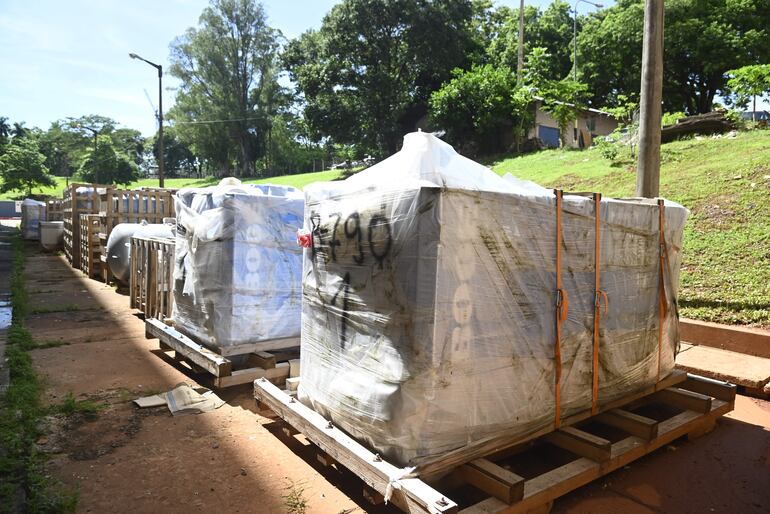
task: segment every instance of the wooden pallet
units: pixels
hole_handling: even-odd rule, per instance
[[[113,187],[99,188],[100,222],[99,239],[103,257],[102,278],[107,283],[113,282],[113,278],[106,263],[106,248],[109,235],[116,225],[123,223],[138,223],[145,221],[151,224],[157,224],[162,223],[164,218],[175,217],[175,211],[173,195],[177,189],[143,188],[132,190]]]
[[[46,198],[46,221],[63,221],[63,204],[64,200],[60,198]]]
[[[101,276],[101,269],[102,265],[98,234],[99,232],[99,216],[96,214],[81,214],[79,235],[80,241],[78,247],[80,254],[80,269],[90,278],[96,278]]]
[[[160,340],[161,350],[171,351],[175,352],[174,359],[187,361],[195,371],[205,372],[213,376],[213,387],[221,388],[250,383],[259,378],[264,378],[283,385],[287,379],[298,375],[298,370],[291,374],[291,360],[299,357],[299,338],[289,338],[262,342],[262,350],[236,355],[226,356],[199,343],[158,319],[145,318],[146,335],[147,339],[156,338]],[[294,368],[298,368],[297,362]]]
[[[129,286],[130,294],[130,306],[143,312],[146,318],[153,318],[164,320],[172,316],[173,303],[175,240],[168,238],[153,238],[132,237],[131,242],[130,278]]]
[[[96,184],[80,183],[72,183],[64,190],[62,204],[62,219],[64,223],[64,249],[65,255],[73,268],[81,269],[79,245],[80,241],[80,214],[97,214],[99,210],[99,204],[98,187],[105,187]],[[81,187],[89,188],[87,192],[76,192]]]
[[[736,389],[733,385],[675,371],[656,392],[630,395],[621,406],[606,407],[598,415],[563,425],[560,429],[532,438],[512,440],[483,456],[453,467],[440,478],[402,478],[392,490],[391,502],[406,513],[505,513],[548,512],[555,499],[625,465],[683,436],[696,437],[711,430],[719,417],[733,409]],[[321,451],[321,462],[344,467],[364,481],[364,496],[376,503],[382,502],[393,477],[402,476],[402,471],[356,441],[329,421],[268,381],[258,380],[254,383],[257,402],[294,428],[290,433],[300,433]]]

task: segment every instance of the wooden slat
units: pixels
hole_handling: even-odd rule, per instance
[[[379,493],[384,495],[390,481],[402,475],[403,471],[375,455],[342,431],[332,425],[319,414],[291,397],[266,380],[257,380],[255,384],[255,396],[283,419],[296,428],[308,439],[360,478]],[[437,514],[457,512],[458,508],[455,503],[417,478],[401,478],[393,489],[390,501],[403,511],[409,513],[428,513]]]
[[[275,368],[265,369],[257,367],[232,371],[230,375],[215,378],[215,386],[221,388],[248,383],[252,383],[256,380],[262,378],[269,380],[285,380],[289,375],[289,362],[282,362],[277,364]]]
[[[621,409],[614,409],[605,413],[601,413],[595,417],[596,420],[607,425],[621,429],[630,434],[646,440],[650,440],[656,437],[658,433],[658,421]]]
[[[507,449],[513,446],[518,446],[538,438],[553,431],[553,426],[549,425],[524,437],[514,438],[509,437],[493,439],[482,445],[478,445],[472,449],[462,449],[446,454],[441,460],[424,466],[421,475],[423,479],[429,482],[434,478],[440,476],[470,460],[496,453],[504,454]],[[679,370],[675,370],[655,384],[641,389],[635,392],[612,401],[600,404],[599,413],[626,405],[655,392],[683,382],[687,379],[687,374]],[[591,412],[590,408],[561,420],[563,428],[585,420],[591,417]]]
[[[511,504],[522,499],[523,495],[525,479],[517,474],[507,470],[488,460],[483,459],[477,459],[461,467],[459,472],[465,481],[490,495],[507,503]]]
[[[688,410],[659,423],[658,436],[650,441],[632,436],[612,444],[610,460],[600,463],[588,458],[579,458],[560,467],[525,482],[524,496],[521,502],[509,506],[497,498],[489,498],[463,510],[462,514],[515,514],[526,513],[621,467],[669,443],[674,440],[713,422],[717,418],[733,409],[734,403],[714,399],[710,412],[704,415]]]
[[[256,342],[233,345],[221,349],[221,354],[224,356],[248,354],[258,351],[268,351],[292,348],[300,346],[300,337],[289,337]]]
[[[250,353],[248,357],[248,362],[250,366],[260,367],[267,369],[271,368],[275,368],[276,364],[276,359],[275,355],[264,351]]]
[[[708,396],[698,393],[678,388],[669,388],[655,394],[654,399],[661,401],[667,404],[681,409],[690,410],[700,413],[706,413],[710,411],[711,407],[712,398]]]
[[[547,434],[544,438],[547,442],[581,456],[585,457],[598,461],[604,461],[610,458],[611,442],[602,438],[588,433],[574,427],[564,427],[554,432]]]
[[[150,318],[145,320],[146,333],[149,338],[157,338],[192,362],[203,368],[216,377],[226,377],[232,375],[232,365],[230,361],[224,357],[193,341],[193,340],[171,327],[166,326],[162,321]]]

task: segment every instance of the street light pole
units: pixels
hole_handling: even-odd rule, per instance
[[[518,85],[521,85],[523,75],[524,61],[524,20],[525,22],[524,13],[524,0],[520,0],[518,33],[518,44],[517,67],[517,81]]]
[[[97,138],[99,132],[95,129],[81,125],[79,126],[84,129],[92,132],[94,137],[94,151],[92,160],[94,164],[94,183],[99,185],[98,174],[98,166],[96,161],[98,145]]]
[[[159,144],[158,167],[159,185],[160,189],[164,187],[164,150],[163,127],[162,87],[162,65],[156,64],[143,58],[135,53],[129,53],[129,57],[133,59],[138,59],[143,61],[157,69],[158,75],[158,117],[159,127],[158,132]]]
[[[602,8],[603,4],[593,2],[589,0],[577,0],[574,5],[574,9],[573,12],[574,16],[573,23],[573,81],[577,82],[577,13],[577,7],[581,2],[589,4],[594,6],[597,8]]]

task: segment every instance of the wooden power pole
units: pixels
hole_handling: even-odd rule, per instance
[[[660,166],[661,119],[664,25],[664,0],[645,0],[645,7],[640,108],[639,147],[636,196],[651,198],[659,196]]]
[[[520,85],[523,77],[524,59],[524,0],[520,0],[518,35],[518,51],[517,74],[517,81]]]

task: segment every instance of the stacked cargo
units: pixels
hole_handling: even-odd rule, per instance
[[[176,328],[203,344],[222,351],[236,352],[239,346],[248,346],[244,353],[259,349],[259,342],[299,337],[300,319],[302,254],[296,243],[296,229],[302,225],[304,203],[302,193],[294,188],[281,186],[241,184],[234,179],[215,187],[181,190],[176,196],[177,228],[175,258],[174,320]]]
[[[397,465],[422,467],[453,454],[473,455],[475,450],[496,440],[510,441],[536,432],[580,411],[596,411],[605,404],[656,383],[672,371],[678,343],[676,303],[682,235],[687,210],[675,203],[640,200],[611,200],[556,193],[529,182],[503,179],[486,168],[455,153],[451,147],[427,133],[408,134],[402,152],[342,182],[315,184],[306,188],[306,228],[311,234],[304,265],[300,400]]]

